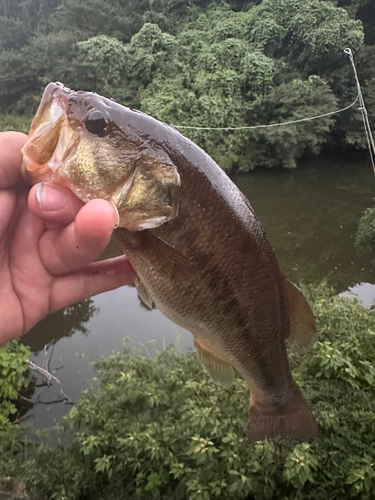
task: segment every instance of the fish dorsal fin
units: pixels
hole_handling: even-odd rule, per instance
[[[311,347],[317,337],[316,323],[311,309],[307,301],[303,295],[293,284],[286,280],[286,288],[290,311],[290,318],[291,330],[287,340],[290,345],[298,349]]]
[[[136,273],[134,280],[135,285],[140,299],[148,308],[152,309],[155,307],[154,302],[148,290],[140,279]]]
[[[136,161],[133,174],[129,180],[117,194],[114,202],[118,209],[120,218],[119,225],[133,231],[155,228],[177,216],[179,202],[178,198],[180,183],[180,177],[176,167],[167,156],[160,152],[153,155],[144,154]]]
[[[197,351],[199,357],[202,363],[214,381],[214,382],[223,387],[227,388],[231,386],[233,382],[234,378],[234,369],[230,363],[221,359],[204,345],[204,341],[195,337],[194,340],[194,345]]]

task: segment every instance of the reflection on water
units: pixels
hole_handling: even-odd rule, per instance
[[[95,361],[108,356],[114,351],[122,350],[123,338],[129,337],[140,346],[141,352],[147,357],[147,343],[152,339],[158,339],[158,346],[162,348],[169,344],[179,342],[182,349],[186,350],[193,347],[192,335],[170,321],[157,310],[148,311],[141,305],[134,287],[124,287],[117,290],[99,295],[93,298],[91,305],[95,312],[85,324],[86,332],[78,331],[70,336],[66,324],[59,330],[60,322],[55,328],[57,342],[54,346],[53,355],[51,359],[52,346],[35,353],[32,359],[38,366],[43,366],[48,358],[50,371],[60,379],[64,392],[76,403],[82,391],[94,375],[92,366]],[[52,426],[71,410],[71,406],[64,404],[43,405],[37,404],[29,414],[35,426],[40,428]],[[58,388],[54,385],[49,389],[42,388],[34,397],[47,402],[58,398]],[[39,324],[37,329],[33,329],[25,340],[30,344],[34,341],[33,337],[43,330],[47,318]],[[77,326],[71,323],[72,329]]]
[[[37,324],[23,339],[33,352],[37,352],[41,350],[48,344],[56,342],[59,339],[66,336],[69,337],[75,333],[80,332],[87,335],[89,331],[86,324],[93,315],[99,312],[99,308],[95,307],[92,298],[87,300],[74,304],[62,310],[50,315],[43,321]]]
[[[307,162],[296,171],[260,171],[241,176],[237,175],[232,178],[248,198],[263,223],[284,272],[294,282],[318,282],[327,277],[336,286],[338,291],[344,291],[362,282],[375,283],[374,264],[371,257],[360,257],[355,253],[354,240],[358,218],[364,209],[370,205],[375,194],[375,182],[370,163],[366,155],[361,158],[339,161],[319,159]],[[33,361],[41,366],[50,353],[51,346],[43,352],[43,346],[52,340],[56,340],[50,366],[51,371],[56,370],[65,392],[73,401],[77,401],[82,390],[93,376],[92,361],[107,356],[114,350],[121,350],[124,337],[129,337],[140,346],[155,338],[159,347],[175,342],[179,336],[182,349],[192,348],[192,335],[166,319],[158,310],[148,311],[141,307],[135,288],[124,287],[118,290],[106,293],[50,316],[34,328],[24,339],[35,351]],[[36,426],[43,427],[52,425],[71,409],[65,405],[36,405],[30,413]],[[375,295],[375,287],[363,288],[359,290],[366,295],[366,306]],[[105,257],[118,252],[118,247],[113,246],[107,251]],[[50,401],[54,396],[43,393],[41,397]]]
[[[357,296],[357,298],[364,307],[369,308],[374,303],[375,297],[375,285],[368,283],[361,283],[352,287],[351,287],[340,295],[347,296],[352,296],[353,294]]]

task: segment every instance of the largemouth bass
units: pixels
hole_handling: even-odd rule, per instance
[[[47,86],[31,127],[28,141],[24,148],[23,172],[29,182],[49,181],[67,186],[84,202],[99,197],[111,201],[118,209],[120,223],[116,235],[136,273],[136,286],[143,301],[150,306],[154,304],[169,318],[192,333],[199,357],[214,380],[225,388],[231,385],[237,369],[250,387],[250,414],[248,434],[250,440],[279,437],[304,440],[313,437],[317,431],[317,422],[292,377],[287,360],[286,341],[304,346],[312,343],[316,332],[314,317],[304,297],[283,275],[263,229],[248,201],[216,163],[196,145],[173,128],[141,112],[128,108],[94,93],[70,90],[57,82]]]

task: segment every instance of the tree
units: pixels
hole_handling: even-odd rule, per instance
[[[328,84],[317,76],[308,79],[296,78],[300,73],[293,68],[292,59],[285,56],[278,59],[267,56],[262,50],[270,45],[267,40],[263,40],[264,48],[249,23],[254,8],[248,12],[235,13],[223,8],[201,15],[195,25],[188,25],[176,38],[177,45],[166,66],[162,65],[147,74],[150,82],[140,95],[142,109],[167,123],[200,127],[238,127],[281,122],[313,116],[337,109],[338,102]],[[332,118],[322,120],[291,127],[275,128],[268,130],[226,132],[191,130],[181,130],[203,147],[224,169],[238,168],[244,171],[260,166],[273,166],[295,167],[296,161],[303,153],[318,154],[335,122]],[[286,28],[281,26],[279,33],[283,40],[286,36]],[[271,21],[280,28],[280,20],[275,16]],[[285,25],[291,20],[282,19]]]
[[[130,41],[131,36],[139,30],[143,24],[143,16],[149,5],[149,0],[62,0],[60,7],[54,11],[49,20],[49,23],[54,31],[65,30],[78,31],[81,35],[82,39],[85,39],[103,34],[117,38],[124,42]]]
[[[375,77],[373,45],[363,45],[363,33],[361,21],[353,19],[354,14],[366,18],[372,3],[361,0],[337,0],[336,5],[326,0],[269,0],[245,2],[234,0],[140,0],[21,0],[19,10],[8,0],[0,0],[0,62],[2,69],[0,77],[0,111],[33,114],[44,87],[49,81],[58,80],[75,89],[93,90],[147,112],[168,123],[201,127],[240,127],[281,121],[279,99],[284,99],[285,117],[317,115],[319,110],[345,106],[355,98],[355,87],[351,68],[342,50],[347,46],[351,47],[358,62],[358,70],[370,114],[374,108],[371,88]],[[298,127],[266,131],[211,132],[198,130],[184,130],[226,169],[237,168],[244,170],[263,164],[293,166],[303,153],[318,153],[325,141],[337,147],[363,147],[360,122],[354,110],[341,118],[306,124]],[[310,76],[320,76],[319,85],[313,91]],[[370,33],[375,21],[365,20],[366,33]],[[308,96],[308,91],[315,95],[313,102]]]
[[[44,87],[51,81],[64,81],[69,67],[69,61],[75,40],[71,32],[55,32],[35,37],[26,45],[19,50],[9,50],[0,53],[0,65],[2,69],[0,76],[0,108],[4,111],[11,111],[21,114],[32,114],[36,111]]]
[[[100,35],[76,43],[73,50],[74,56],[66,72],[66,83],[74,89],[80,89],[90,91],[95,91],[104,95],[118,99],[123,99],[124,93],[121,87],[126,76],[127,52],[125,44],[114,38],[104,35]]]
[[[293,0],[265,0],[258,6],[249,11],[249,28],[251,40],[265,48],[266,55],[270,52],[277,57],[286,57],[292,60],[294,65],[305,73],[317,72],[321,73],[332,69],[332,65],[340,65],[339,56],[344,48],[349,46],[355,51],[363,42],[363,35],[361,23],[350,18],[347,12],[343,9],[335,7],[332,3],[319,0],[309,0],[305,2],[297,2]],[[272,40],[276,35],[276,43]],[[266,19],[266,24],[262,21]]]
[[[241,170],[251,169],[260,166],[274,167],[281,166],[289,168],[295,168],[297,159],[304,154],[319,154],[328,137],[328,133],[333,127],[335,121],[334,117],[325,117],[318,120],[304,122],[297,124],[250,131],[248,135],[247,150],[249,159],[248,163],[241,164]],[[273,88],[263,98],[255,100],[248,112],[249,118],[254,124],[261,123],[279,123],[303,119],[307,117],[315,116],[337,109],[337,100],[332,91],[325,81],[316,76],[310,76],[307,81],[297,79]]]

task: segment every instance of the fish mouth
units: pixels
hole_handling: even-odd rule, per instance
[[[57,169],[61,165],[68,147],[71,137],[74,132],[69,125],[67,113],[68,109],[68,100],[72,92],[60,83],[50,83],[46,88],[43,94],[41,102],[31,125],[28,140],[26,144],[22,150],[23,154],[23,161],[21,169],[22,175],[31,185],[41,181],[48,181],[52,180]]]

